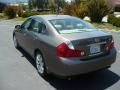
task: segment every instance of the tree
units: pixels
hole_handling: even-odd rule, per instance
[[[66,2],[64,1],[66,0],[55,0],[55,2],[58,6],[63,8],[64,7]]]
[[[49,1],[49,3],[48,7],[54,12],[57,6],[56,5],[54,0],[50,0],[52,1]]]
[[[2,13],[6,5],[4,3],[0,3],[0,13]]]
[[[36,0],[28,0],[29,9],[32,9],[36,7],[36,2],[37,4]]]
[[[81,0],[75,0],[73,1],[77,4],[81,2]]]
[[[48,0],[30,0],[28,1],[29,9],[31,9],[35,8],[42,9],[47,8],[48,4]]]
[[[43,9],[44,7],[44,0],[36,0],[36,7],[39,9]]]
[[[58,6],[63,8],[65,4],[65,0],[30,0],[28,1],[29,5],[30,10],[31,9],[35,8],[42,9],[48,8],[49,5],[51,7],[49,8],[53,8],[51,9],[55,8],[56,5],[58,5]]]

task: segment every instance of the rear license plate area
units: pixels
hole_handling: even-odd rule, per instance
[[[90,55],[97,54],[101,52],[100,48],[100,44],[93,44],[91,45],[90,46]]]

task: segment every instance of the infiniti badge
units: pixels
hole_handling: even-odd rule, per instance
[[[100,39],[96,38],[95,37],[95,41],[96,43],[100,42]]]

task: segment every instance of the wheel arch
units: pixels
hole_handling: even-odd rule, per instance
[[[46,72],[49,73],[50,73],[48,69],[48,66],[43,54],[43,52],[39,49],[38,48],[34,50],[34,57],[33,55],[34,59],[34,61],[37,53],[38,51],[42,56],[44,60]]]
[[[44,55],[42,53],[41,50],[37,48],[38,49],[35,49],[33,54],[34,60],[37,53],[38,52],[43,55],[42,56]]]
[[[13,32],[13,38],[15,36],[15,32]]]

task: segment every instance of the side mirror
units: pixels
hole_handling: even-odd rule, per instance
[[[17,30],[21,29],[21,25],[16,25],[15,28],[15,30]]]

